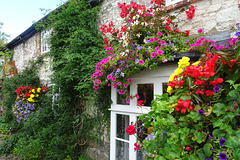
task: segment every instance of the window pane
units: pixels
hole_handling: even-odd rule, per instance
[[[117,90],[117,104],[128,105],[129,105],[126,101],[126,95],[129,95],[130,93],[130,89],[128,85],[128,88],[124,89],[125,94],[119,94],[120,89],[118,87]]]
[[[168,87],[167,83],[162,83],[162,91],[163,95],[165,93],[167,93],[167,89]]]
[[[154,93],[153,88],[153,84],[138,84],[137,87],[138,88],[137,91],[138,89],[139,100],[143,100],[143,105],[146,106],[151,106],[151,102],[153,99]]]
[[[129,144],[125,142],[123,142],[116,140],[116,160],[129,160]]]
[[[137,133],[138,141],[142,141],[141,142],[146,138],[148,134],[147,132],[147,128],[146,128],[142,125],[145,123],[141,120],[138,120],[137,123]],[[141,150],[140,150],[136,152],[137,156],[137,160],[143,160],[144,155],[143,154]],[[138,116],[137,119],[139,118]]]
[[[129,116],[127,115],[123,115],[117,114],[117,135],[115,135],[119,138],[126,139],[124,140],[129,140],[129,134],[125,132],[125,131],[129,124]]]

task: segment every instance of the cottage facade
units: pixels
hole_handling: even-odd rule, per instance
[[[167,0],[168,5],[166,8],[171,14],[175,14],[174,12],[182,7],[186,7],[192,5],[197,6],[196,9],[195,16],[191,19],[187,19],[185,12],[181,13],[175,21],[177,22],[180,31],[190,30],[190,34],[197,34],[197,29],[204,28],[205,33],[213,40],[217,41],[221,44],[231,37],[233,37],[235,32],[232,28],[236,27],[236,23],[240,23],[240,13],[238,0]],[[136,121],[138,116],[148,112],[149,108],[147,105],[144,110],[142,110],[136,107],[137,102],[135,101],[131,102],[130,105],[122,104],[118,98],[116,89],[112,88],[112,94],[111,94],[113,103],[110,110],[111,112],[111,130],[110,137],[108,137],[108,132],[105,133],[105,139],[102,144],[92,143],[88,149],[88,153],[92,159],[101,159],[105,160],[109,159],[114,160],[122,159],[127,160],[133,160],[140,159],[137,153],[133,150],[136,139],[132,136],[130,137],[125,134],[125,129],[131,122]],[[28,29],[13,40],[6,46],[14,52],[13,60],[19,73],[28,65],[29,60],[30,60],[47,53],[44,47],[44,32],[39,32],[35,30],[34,26],[30,26]],[[169,66],[161,66],[157,69],[150,72],[144,71],[147,74],[139,74],[133,75],[133,83],[130,89],[130,93],[136,93],[141,86],[148,85],[151,94],[162,94],[164,86],[169,77],[176,67],[176,63]],[[114,0],[103,0],[100,11],[98,21],[99,27],[103,24],[108,24],[111,20],[115,25],[120,27],[123,22],[120,16],[120,10],[118,6],[118,2],[129,4],[134,0],[122,0],[118,1]],[[51,68],[50,67],[50,59],[45,59],[45,63],[41,68],[39,74],[41,82],[44,84],[50,83]],[[133,1],[150,8],[150,1],[142,0],[135,0]]]

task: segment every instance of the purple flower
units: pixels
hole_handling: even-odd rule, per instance
[[[236,125],[239,126],[240,126],[240,122],[237,122]]]
[[[214,139],[209,133],[208,138],[208,140],[213,139]]]
[[[219,139],[219,143],[222,147],[223,145],[226,141],[225,139],[224,139]]]
[[[208,158],[205,160],[213,160],[209,158]]]
[[[236,36],[240,36],[240,32],[236,32],[235,34]]]
[[[218,84],[213,88],[214,93],[215,92],[218,92],[221,86]]]
[[[147,33],[149,36],[151,32],[149,31]]]
[[[222,153],[219,154],[219,159],[222,160],[227,160],[227,158],[226,154]]]
[[[198,112],[200,115],[204,115],[204,111],[202,110],[198,110]]]

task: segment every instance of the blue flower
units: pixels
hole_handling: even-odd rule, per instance
[[[149,36],[151,32],[149,31],[147,33]]]
[[[226,141],[225,139],[224,139],[219,139],[219,143],[222,147],[223,145]]]
[[[227,158],[226,154],[222,153],[219,154],[219,159],[222,160],[227,160]]]
[[[204,111],[202,110],[198,110],[198,112],[200,115],[204,115]]]

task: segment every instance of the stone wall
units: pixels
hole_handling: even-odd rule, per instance
[[[13,57],[13,61],[15,61],[16,69],[17,67],[18,72],[22,72],[29,64],[29,61],[32,60],[36,59],[39,56],[41,56],[41,36],[40,32],[36,34],[29,39],[27,41],[20,44],[13,49],[14,54]],[[41,67],[38,74],[40,78],[41,83],[44,85],[50,82],[50,76],[52,73],[50,69],[50,60],[48,59],[44,59],[44,63]]]

